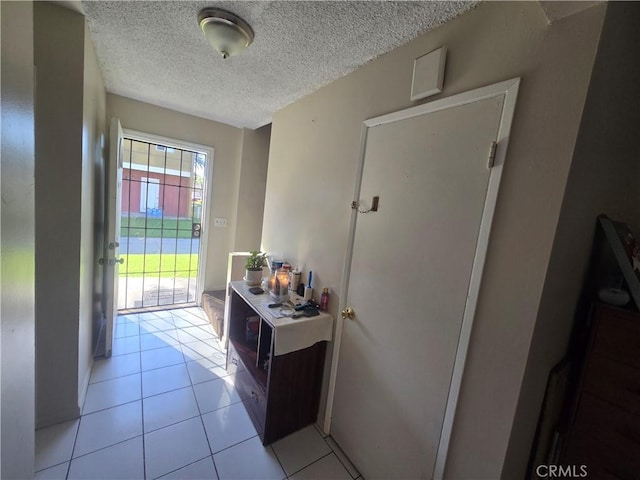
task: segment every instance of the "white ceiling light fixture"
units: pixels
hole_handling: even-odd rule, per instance
[[[233,13],[223,10],[215,8],[205,8],[198,14],[198,20],[201,28],[206,38],[213,48],[221,54],[223,58],[238,54],[252,43],[254,38],[254,33],[250,25]]]

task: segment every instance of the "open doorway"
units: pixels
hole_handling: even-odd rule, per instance
[[[209,182],[214,150],[207,147],[187,144],[166,138],[125,130],[122,145],[122,186],[120,220],[120,258],[122,262],[118,275],[118,310],[171,308],[196,303],[202,294],[207,232],[206,215],[210,193]]]

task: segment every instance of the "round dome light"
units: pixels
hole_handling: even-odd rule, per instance
[[[198,16],[198,20],[205,37],[213,48],[221,54],[223,58],[238,54],[252,43],[254,36],[253,30],[244,20],[232,13],[224,10],[213,8],[208,8],[201,11]]]

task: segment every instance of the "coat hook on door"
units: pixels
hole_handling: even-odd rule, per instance
[[[378,210],[379,196],[374,196],[372,199],[371,207],[367,210],[360,210],[359,207],[358,202],[354,201],[352,202],[351,207],[352,209],[357,210],[359,214],[360,213],[365,214],[363,213],[377,212]]]

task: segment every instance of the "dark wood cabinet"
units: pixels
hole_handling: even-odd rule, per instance
[[[591,256],[575,311],[573,328],[565,357],[551,370],[531,453],[527,478],[542,478],[537,469],[540,465],[563,467],[564,471],[583,473],[580,467],[585,465],[587,478],[619,480],[640,480],[640,312],[640,274],[636,240],[626,224],[612,220],[604,214],[597,219]]]
[[[270,301],[267,294],[257,295],[250,294],[244,282],[232,282],[228,305],[229,335],[227,358],[227,369],[233,376],[235,386],[243,400],[244,405],[265,446],[312,423],[317,419],[325,359],[326,343],[332,336],[333,320],[329,314],[322,314],[318,317],[295,320],[286,317],[278,318],[273,316],[267,306]]]
[[[581,379],[573,423],[570,429],[563,464],[568,465],[587,465],[589,478],[628,480],[640,479],[640,313],[599,304],[594,310],[592,330]]]

